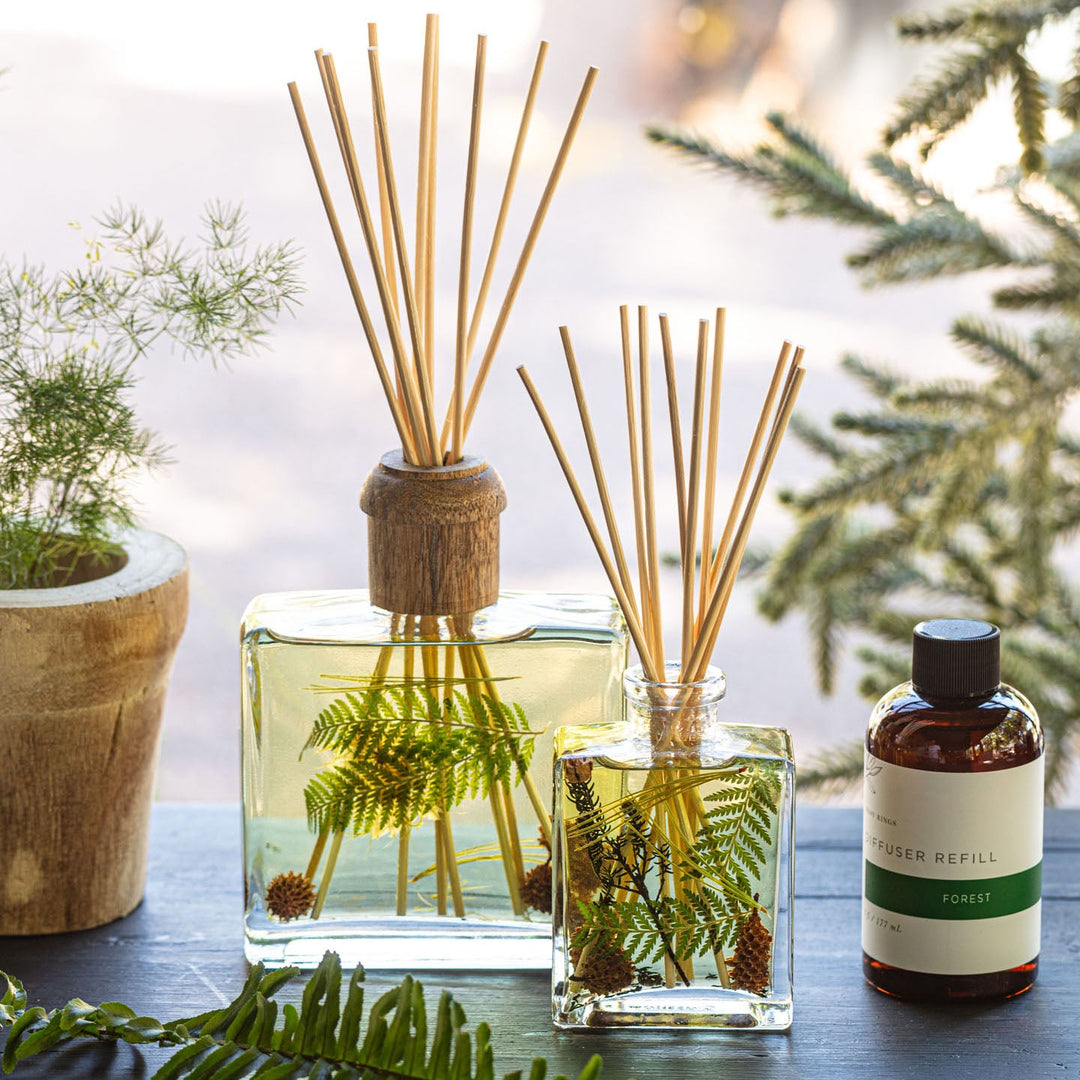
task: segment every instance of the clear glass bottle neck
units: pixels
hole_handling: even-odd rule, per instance
[[[640,665],[628,670],[623,677],[626,717],[635,738],[648,739],[656,752],[677,754],[681,751],[692,751],[703,742],[718,734],[721,727],[720,704],[726,692],[726,677],[718,668],[708,668],[704,679],[691,683],[678,682],[680,664],[673,662],[665,665],[666,682],[658,682],[648,679]]]

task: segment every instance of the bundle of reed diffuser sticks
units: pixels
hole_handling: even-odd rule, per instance
[[[659,316],[678,506],[682,592],[680,683],[692,684],[704,679],[748,541],[751,527],[806,372],[801,365],[804,350],[783,342],[719,539],[714,542],[719,421],[726,312],[718,307],[711,336],[709,320],[699,320],[688,456],[679,411],[674,358],[667,315]],[[588,408],[579,369],[567,326],[559,330],[610,544],[609,551],[543,401],[524,364],[517,369],[542,422],[626,620],[648,680],[666,683],[657,540],[648,315],[646,307],[637,307],[637,378],[636,383],[629,307],[620,307],[622,356],[638,576],[635,589]]]
[[[379,219],[378,229],[362,178],[356,148],[333,56],[319,49],[315,55],[331,120],[376,285],[392,362],[392,374],[363,295],[296,83],[289,83],[290,96],[348,286],[408,463],[431,467],[458,462],[502,336],[580,124],[597,73],[595,67],[588,70],[470,385],[469,368],[480,334],[485,304],[491,287],[545,61],[547,42],[540,42],[479,287],[470,302],[473,226],[486,62],[486,36],[477,38],[459,261],[454,362],[450,400],[441,421],[435,407],[435,299],[434,255],[439,89],[439,21],[436,15],[426,16],[416,180],[415,219],[411,248],[405,229],[405,206],[394,168],[375,24],[369,24],[369,61]]]

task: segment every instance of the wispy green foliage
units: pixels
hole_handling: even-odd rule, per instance
[[[443,685],[414,681],[382,685],[338,698],[321,710],[304,748],[334,753],[334,760],[309,780],[305,793],[309,824],[314,832],[351,830],[363,835],[417,824],[421,818],[438,810],[448,810],[471,798],[486,797],[494,788],[518,783],[530,765],[537,733],[530,730],[523,709],[514,703],[506,704],[470,684],[467,692],[456,689],[453,682]]]
[[[871,699],[907,676],[912,625],[922,617],[953,613],[988,618],[1004,628],[1003,675],[1034,693],[1047,730],[1048,797],[1063,791],[1080,739],[1080,594],[1062,554],[1080,527],[1080,445],[1067,415],[1080,384],[1080,96],[1080,49],[1074,71],[1061,87],[1052,86],[1030,64],[1030,46],[1040,32],[1065,33],[1063,19],[1080,10],[1080,0],[984,0],[930,15],[906,15],[899,24],[902,37],[951,47],[941,67],[905,94],[879,148],[868,157],[866,179],[850,175],[789,121],[767,117],[771,138],[747,154],[734,154],[678,133],[651,130],[649,136],[683,155],[763,188],[777,212],[823,217],[860,229],[864,239],[848,262],[865,285],[878,287],[995,269],[992,306],[1028,315],[1021,331],[983,315],[964,315],[952,323],[952,340],[977,366],[970,378],[916,379],[851,356],[843,364],[872,398],[868,408],[836,414],[829,432],[803,418],[794,424],[796,435],[827,464],[826,474],[807,489],[782,495],[796,516],[796,530],[765,568],[761,610],[775,620],[798,608],[808,618],[821,686],[832,689],[840,647],[852,636],[867,670],[859,687]],[[1017,220],[1028,229],[1004,235],[923,176],[916,151],[926,156],[963,123],[998,84],[1011,86],[1021,160],[985,185],[1014,203]],[[839,747],[800,771],[800,785],[833,791],[861,775],[861,753],[855,745]],[[1074,130],[1046,146],[1046,116],[1054,108]]]
[[[134,363],[158,342],[167,341],[180,352],[224,364],[259,345],[276,315],[293,306],[301,290],[296,275],[298,256],[288,243],[249,249],[240,210],[217,204],[206,208],[200,248],[168,240],[160,223],[148,221],[138,210],[118,206],[99,219],[100,234],[86,243],[85,258],[75,268],[51,273],[42,267],[0,259],[0,589],[64,584],[65,572],[78,557],[103,554],[115,529],[134,523],[128,483],[137,470],[158,467],[166,461],[166,449],[155,434],[140,425],[131,407],[130,392],[136,380]]]
[[[27,1008],[26,994],[19,980],[0,972],[0,1028],[10,1024],[3,1057],[4,1072],[11,1073],[21,1061],[74,1038],[158,1045],[176,1050],[151,1080],[176,1080],[189,1076],[207,1080],[244,1080],[255,1075],[270,1080],[495,1080],[491,1029],[482,1022],[469,1034],[464,1011],[448,992],[442,992],[429,1041],[427,1006],[422,985],[410,976],[378,998],[364,1018],[364,969],[357,968],[345,988],[338,955],[328,952],[305,987],[300,1008],[288,1003],[280,1009],[273,996],[299,972],[294,967],[267,973],[261,963],[254,967],[239,995],[227,1005],[187,1019],[162,1023],[116,1001],[93,1007],[77,997],[60,1009]],[[577,1080],[596,1080],[600,1073],[600,1058],[594,1055]],[[533,1060],[529,1080],[543,1080],[547,1069],[544,1058]],[[507,1074],[506,1080],[520,1080],[521,1071]]]

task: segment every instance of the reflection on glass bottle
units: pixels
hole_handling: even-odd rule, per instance
[[[638,668],[624,676],[629,724],[596,724],[559,731],[555,775],[556,872],[553,1013],[559,1027],[690,1026],[783,1029],[791,1023],[791,930],[793,761],[789,737],[782,729],[722,723],[718,715],[725,677],[713,668],[702,683],[679,684],[677,663],[667,667],[672,683],[649,683]]]

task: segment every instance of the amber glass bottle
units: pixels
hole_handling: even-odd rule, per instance
[[[1012,997],[1031,988],[1037,973],[1040,930],[1043,779],[1043,738],[1035,708],[1022,694],[999,681],[999,630],[989,623],[963,619],[937,619],[920,623],[914,630],[912,680],[885,694],[871,715],[867,736],[864,792],[863,971],[869,983],[885,993],[908,999],[945,1001]]]

